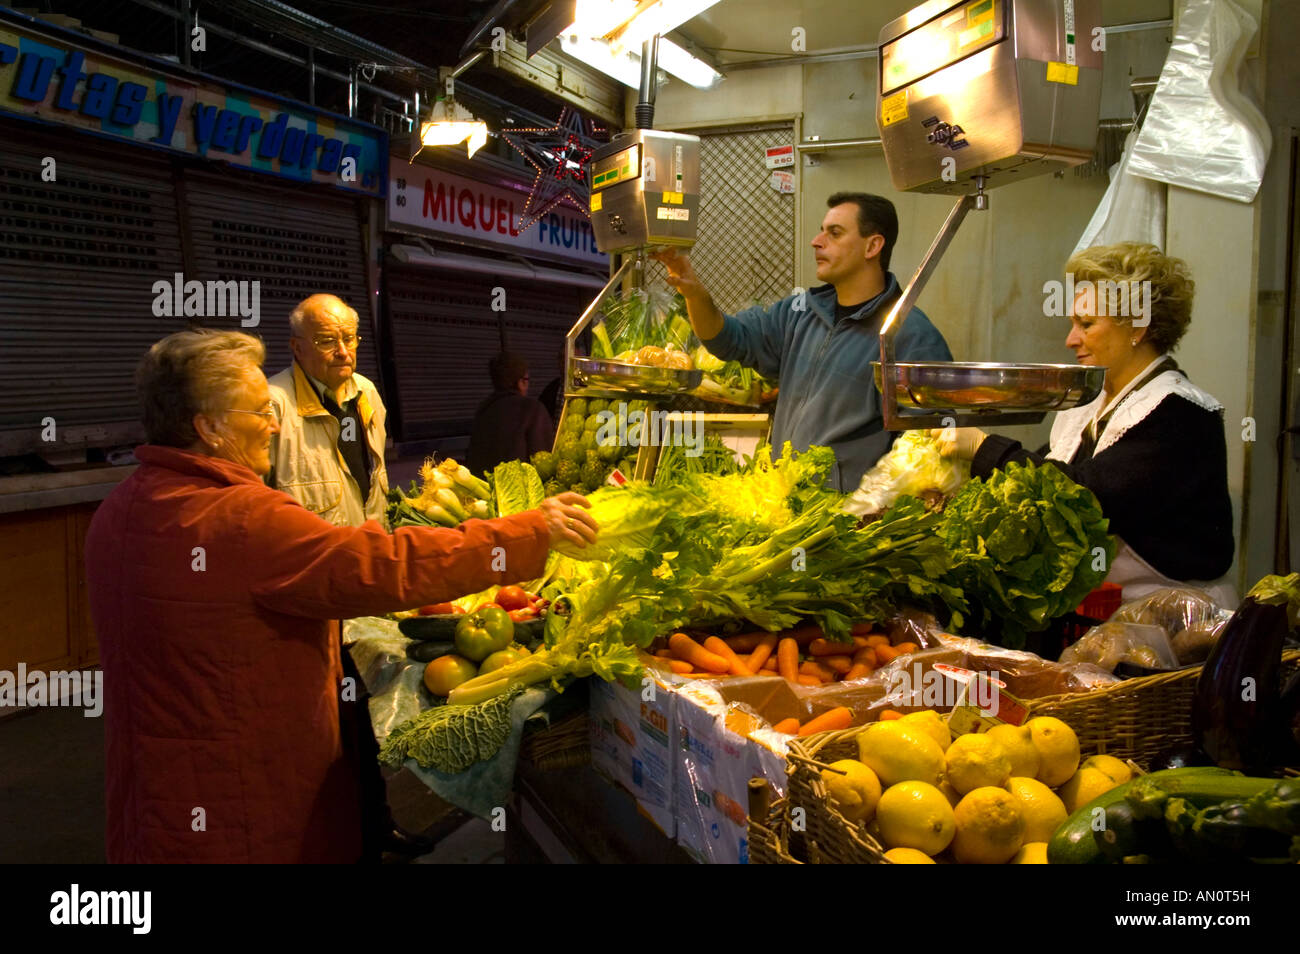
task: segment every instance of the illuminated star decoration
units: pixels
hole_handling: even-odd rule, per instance
[[[596,145],[595,134],[603,131],[572,108],[565,107],[555,125],[547,128],[520,128],[500,133],[537,171],[524,211],[520,215],[517,229],[522,232],[533,225],[559,204],[566,203],[589,217],[588,205],[590,191],[587,179],[587,167]]]

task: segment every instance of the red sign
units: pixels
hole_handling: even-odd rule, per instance
[[[765,163],[767,168],[772,169],[794,165],[794,145],[784,145],[782,146],[770,147],[765,150]]]

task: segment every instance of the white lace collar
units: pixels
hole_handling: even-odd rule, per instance
[[[1177,396],[1209,411],[1220,411],[1224,408],[1211,394],[1193,385],[1181,372],[1170,370],[1158,375],[1142,388],[1132,394],[1115,412],[1097,444],[1094,457],[1114,444],[1129,430],[1146,417],[1167,397]],[[1051,432],[1049,458],[1069,463],[1078,449],[1085,429],[1108,401],[1105,391],[1087,405],[1057,413]]]

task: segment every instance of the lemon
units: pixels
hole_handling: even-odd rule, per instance
[[[928,734],[913,726],[903,725],[901,720],[872,723],[857,736],[860,761],[874,771],[882,785],[887,788],[904,781],[916,780],[937,786],[945,766],[944,753],[935,740]]]
[[[954,811],[956,830],[952,843],[954,857],[961,863],[1001,864],[1012,858],[1023,844],[1026,825],[1019,801],[1003,788],[981,787],[967,793]]]
[[[960,736],[949,747],[946,757],[947,780],[958,793],[964,795],[975,789],[988,786],[999,787],[1005,784],[1011,773],[1011,764],[999,742],[985,734],[972,733]]]
[[[944,850],[954,837],[954,811],[942,794],[934,785],[917,781],[904,781],[888,788],[881,797],[877,807],[876,820],[883,841],[890,848],[914,848],[928,855],[934,855]]]
[[[1078,769],[1080,758],[1080,748],[1077,736],[1071,728],[1060,720],[1053,717],[1039,717],[1030,720],[1027,725],[1031,732],[1033,744],[1040,756],[1040,766],[1036,778],[1050,787],[1058,786],[1070,779]]]
[[[895,864],[935,864],[932,858],[920,851],[913,848],[900,847],[890,849],[884,853],[884,857],[889,861]]]
[[[882,792],[880,783],[875,773],[861,762],[850,759],[843,759],[833,763],[821,773],[831,801],[843,816],[850,822],[868,822],[874,814]],[[831,770],[840,769],[844,774]]]
[[[986,734],[1000,743],[1011,763],[1011,777],[1037,778],[1040,766],[1040,757],[1033,743],[1031,730],[1026,726],[1015,726],[1008,724],[999,724],[988,730]]]
[[[1026,823],[1025,837],[1026,843],[1037,842],[1049,842],[1054,832],[1070,817],[1062,800],[1044,784],[1033,778],[1013,776],[1007,784],[1007,789],[1020,802]]]
[[[1035,841],[1024,844],[1009,863],[1014,864],[1048,864],[1046,842]]]
[[[1120,784],[1099,769],[1092,767],[1082,767],[1059,789],[1059,795],[1067,811],[1073,813],[1096,798]]]
[[[1094,755],[1083,761],[1081,768],[1094,768],[1100,770],[1114,781],[1118,785],[1132,780],[1133,776],[1132,770],[1121,760],[1114,756],[1104,755]]]
[[[896,721],[923,730],[935,740],[943,751],[947,750],[952,740],[952,735],[947,724],[939,714],[932,710],[927,710],[908,714]]]
[[[954,789],[949,781],[945,778],[938,787],[941,792],[948,800],[951,806],[955,808],[962,798],[962,794],[958,792]]]

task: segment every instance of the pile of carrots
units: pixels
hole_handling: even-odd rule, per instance
[[[853,628],[849,642],[831,642],[826,639],[820,627],[807,625],[781,633],[757,632],[728,637],[709,636],[701,643],[685,633],[674,633],[669,639],[667,648],[657,651],[655,655],[666,661],[673,672],[687,677],[706,678],[768,674],[780,675],[792,683],[811,687],[864,678],[899,656],[919,651],[919,645],[910,641],[891,646],[888,636],[874,632],[871,624],[859,624]]]

